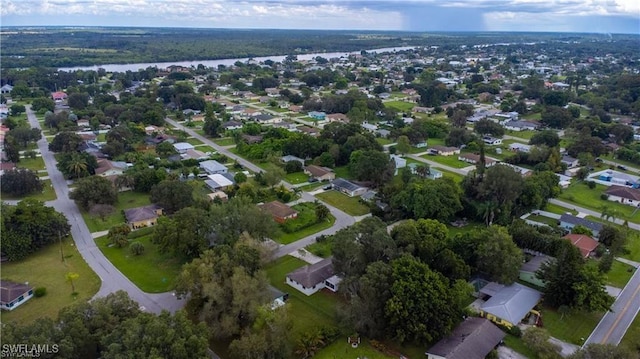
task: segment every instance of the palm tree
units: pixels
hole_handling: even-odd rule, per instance
[[[74,178],[80,178],[87,174],[88,166],[87,159],[82,156],[78,153],[73,153],[67,164],[67,170],[74,175]]]
[[[491,201],[487,201],[483,203],[481,203],[478,207],[478,214],[481,214],[485,223],[487,227],[491,226],[494,219],[497,210],[497,206],[495,202]]]
[[[306,333],[302,335],[298,341],[298,346],[296,350],[296,354],[300,355],[302,359],[313,357],[316,353],[325,343],[322,335],[319,331],[314,333]]]
[[[613,209],[605,205],[601,207],[601,218],[605,219],[606,220],[610,220],[614,223],[616,221],[616,217],[618,217],[618,212],[614,207]]]

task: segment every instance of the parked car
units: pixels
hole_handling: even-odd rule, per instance
[[[627,167],[622,165],[618,165],[617,168],[621,170],[626,171],[627,169]]]

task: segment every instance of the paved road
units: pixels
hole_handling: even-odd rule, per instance
[[[633,172],[635,174],[640,174],[640,169],[637,169],[633,167],[627,166],[624,165],[617,162],[608,160],[602,159],[602,163],[609,165],[616,166],[622,165],[626,167],[628,169],[625,171],[629,172]],[[618,171],[620,171],[620,169],[616,168],[614,168]]]
[[[549,203],[555,204],[568,209],[574,209],[580,212],[599,218],[601,218],[601,213],[599,212],[582,207],[556,199],[552,198],[553,199],[549,199]],[[640,230],[640,224],[632,223],[633,222],[628,222],[629,229]],[[608,220],[620,225],[624,224],[624,220],[617,219],[614,221],[611,219]]]
[[[612,307],[612,311],[606,313],[584,344],[598,343],[619,344],[624,335],[638,313],[640,309],[640,271],[636,269],[635,273],[625,287],[618,296]]]
[[[150,294],[142,291],[117,269],[102,253],[96,245],[75,203],[69,199],[69,189],[63,176],[56,166],[56,160],[53,153],[49,151],[47,140],[43,138],[37,142],[51,180],[57,199],[47,203],[66,216],[71,226],[71,233],[77,249],[88,264],[101,279],[101,287],[95,297],[101,297],[119,290],[124,290],[148,312],[159,313],[164,309],[174,312],[183,307],[184,302],[179,300],[171,293]],[[32,127],[40,129],[40,125],[30,105],[26,105],[26,111],[29,122]]]
[[[408,154],[406,156],[417,161],[429,164],[430,166],[435,168],[439,168],[452,172],[465,176],[467,175],[469,171],[469,167],[461,168],[456,168],[445,165],[439,163],[434,161],[428,160],[415,154]],[[474,168],[476,167],[474,166],[469,166]]]

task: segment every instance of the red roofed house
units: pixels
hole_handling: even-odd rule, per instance
[[[52,93],[52,99],[56,102],[60,102],[64,100],[68,97],[66,93],[61,91],[56,92]]]
[[[586,258],[596,249],[599,244],[597,241],[589,236],[582,234],[567,234],[562,238],[569,240],[575,246],[579,249],[582,255]]]
[[[297,218],[298,212],[293,209],[282,202],[276,201],[271,202],[265,203],[259,206],[262,209],[271,214],[275,221],[279,223],[283,223],[287,220]]]

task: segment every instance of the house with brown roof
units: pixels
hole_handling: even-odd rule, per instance
[[[335,179],[335,173],[331,170],[327,168],[314,165],[311,165],[304,167],[304,173],[308,175],[313,179],[319,181],[327,181]]]
[[[326,288],[334,292],[337,292],[341,278],[335,274],[332,262],[332,257],[328,257],[316,263],[299,268],[286,275],[286,283],[308,296],[313,294],[322,289]]]
[[[458,156],[458,160],[469,163],[474,164],[478,163],[480,160],[480,155],[471,153],[464,153]],[[497,163],[495,160],[488,157],[485,157],[485,166],[488,167],[495,165]]]
[[[137,229],[156,225],[158,217],[163,214],[163,209],[159,206],[155,204],[139,207],[124,210],[124,214],[126,219],[127,224],[134,230]]]
[[[98,166],[95,170],[95,174],[104,177],[113,176],[117,176],[122,175],[127,168],[128,168],[126,163],[121,161],[112,161],[105,159],[101,159],[97,161]]]
[[[321,131],[316,128],[305,126],[301,126],[297,128],[299,131],[314,137],[319,135]]]
[[[298,212],[285,204],[276,200],[276,201],[269,202],[259,205],[260,208],[270,214],[277,223],[283,223],[288,220],[297,218]]]
[[[483,359],[501,342],[506,335],[503,331],[486,319],[477,317],[469,317],[454,329],[448,337],[444,338],[427,350],[426,354],[428,359]]]
[[[347,115],[340,113],[335,113],[331,114],[327,114],[325,117],[325,119],[329,122],[349,122]]]
[[[589,236],[582,234],[575,234],[571,233],[573,234],[568,234],[561,238],[569,240],[574,246],[578,248],[583,256],[587,258],[593,253],[599,244],[597,241]]]
[[[608,200],[636,207],[640,207],[640,189],[638,189],[621,186],[611,185],[605,192],[608,196],[607,198]]]
[[[0,309],[11,311],[27,301],[33,297],[33,288],[25,283],[18,283],[6,280],[0,280]]]

